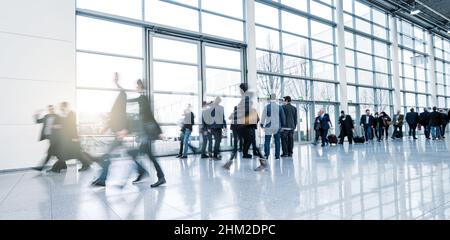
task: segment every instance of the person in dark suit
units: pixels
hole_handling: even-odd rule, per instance
[[[319,129],[320,135],[322,139],[322,145],[320,146],[325,147],[327,143],[328,145],[327,135],[328,137],[328,132],[331,127],[332,126],[330,117],[328,113],[326,113],[324,109],[321,109],[319,112],[319,122],[320,126]]]
[[[49,105],[47,108],[48,113],[43,117],[39,119],[39,113],[34,114],[35,122],[39,124],[43,124],[40,136],[39,141],[49,140],[49,146],[47,151],[47,155],[43,163],[39,167],[33,168],[38,171],[42,171],[45,166],[53,156],[59,159],[59,131],[58,127],[60,123],[60,118],[55,112],[54,105]]]
[[[424,134],[427,140],[428,139],[429,141],[430,137],[430,111],[429,113],[428,108],[424,108],[424,110],[421,114],[420,112],[419,118],[420,124],[423,126],[424,130]]]
[[[370,114],[370,110],[368,109],[365,110],[366,114],[362,116],[361,115],[360,124],[362,128],[363,128],[365,137],[366,143],[369,143],[373,138],[373,132],[372,132],[374,124],[374,117]]]
[[[283,126],[282,135],[282,153],[281,157],[292,157],[293,153],[294,141],[294,134],[295,130],[297,127],[297,121],[298,117],[297,112],[297,108],[292,105],[291,102],[292,100],[290,96],[285,96],[284,99],[284,104],[282,107],[284,111],[285,117],[285,125]]]
[[[316,118],[315,116],[313,127],[315,134],[314,142],[311,144],[316,145],[317,145],[320,137],[320,110],[317,114]]]
[[[209,124],[209,129],[211,133],[214,138],[214,146],[213,159],[216,160],[221,160],[220,151],[220,146],[222,138],[223,130],[227,128],[224,112],[224,107],[220,105],[221,101],[221,97],[216,97],[215,101],[210,106],[206,120],[207,124]]]
[[[381,142],[383,134],[384,128],[383,113],[379,113],[377,112],[375,113],[374,122],[374,127],[376,134],[378,143],[379,142]]]
[[[209,106],[211,103],[208,104],[205,100],[202,104],[203,109],[202,112],[202,123],[199,129],[199,131],[202,137],[201,154],[201,158],[207,158],[212,157],[212,135],[209,129],[209,124],[206,123],[205,120],[209,113]],[[206,149],[208,146],[208,154],[206,153]]]
[[[392,125],[392,120],[390,116],[385,112],[384,111],[379,115],[381,116],[383,121],[384,134],[386,141],[389,137],[389,130],[391,123]]]
[[[158,139],[163,138],[162,131],[160,126],[154,117],[153,113],[152,113],[148,96],[145,93],[145,88],[143,82],[139,79],[136,84],[137,84],[136,90],[141,94],[138,98],[128,99],[127,102],[137,102],[139,106],[139,122],[141,126],[138,134],[140,143],[139,148],[130,150],[129,149],[128,153],[133,159],[137,166],[138,170],[138,177],[135,182],[139,182],[142,178],[146,171],[143,165],[138,162],[137,159],[138,155],[143,154],[147,154],[148,158],[153,164],[155,168],[157,175],[158,181],[150,186],[154,188],[166,183],[165,175],[161,167],[156,158],[153,154],[152,149],[152,142]]]
[[[404,115],[400,113],[402,112],[399,110],[398,110],[396,115],[394,115],[393,121],[394,129],[392,137],[392,139],[401,138],[403,137],[403,128],[402,130],[404,119]]]
[[[414,107],[409,110],[411,111],[406,114],[405,119],[408,124],[409,128],[409,137],[411,137],[412,136],[415,141],[416,139],[416,129],[419,122],[419,115],[418,113],[414,111]]]
[[[60,109],[62,114],[60,118],[60,144],[59,159],[53,166],[49,171],[59,173],[62,169],[67,169],[66,160],[77,159],[82,163],[82,167],[77,171],[84,171],[88,170],[93,162],[93,158],[87,153],[82,151],[77,129],[76,119],[76,115],[69,107],[68,102],[61,102],[60,105]]]
[[[441,129],[440,127],[441,138],[445,139],[446,126],[448,125],[448,117],[447,112],[443,109],[442,108],[440,112],[441,114]]]
[[[339,137],[340,139],[339,144],[343,144],[345,136],[346,137],[347,137],[349,144],[352,144],[353,142],[353,135],[354,125],[353,120],[351,116],[344,113],[346,112],[342,111],[341,110],[340,119],[339,117],[340,133]]]
[[[430,129],[433,141],[434,140],[440,140],[441,138],[440,128],[442,121],[442,117],[441,113],[437,111],[437,107],[433,107],[433,111],[430,114]]]

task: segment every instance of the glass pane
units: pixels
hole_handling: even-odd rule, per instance
[[[207,34],[214,35],[235,40],[241,41],[245,40],[243,36],[244,32],[243,28],[244,26],[243,22],[236,20],[223,17],[211,14],[206,13],[202,13],[202,32]]]
[[[290,13],[283,11],[282,14],[282,29],[286,31],[290,32],[304,36],[308,36],[308,23],[306,18]]]
[[[258,96],[262,98],[269,98],[271,93],[276,93],[278,97],[279,96],[281,95],[281,82],[279,77],[278,76],[266,75],[259,74],[258,77],[257,81],[258,91]]]
[[[318,60],[326,61],[330,62],[334,62],[334,48],[332,45],[326,44],[320,42],[314,41],[312,41],[312,58]]]
[[[334,80],[335,73],[333,64],[329,64],[320,62],[313,61],[313,72],[312,77],[315,78],[330,80]]]
[[[206,1],[202,1],[202,9],[208,10],[210,11],[219,13],[241,19],[243,18],[243,1],[241,0],[229,0],[225,1],[221,0],[204,0]]]
[[[360,87],[359,90],[359,102],[361,103],[374,104],[374,90],[370,88],[364,88]]]
[[[335,101],[336,99],[335,95],[336,91],[335,84],[320,82],[315,82],[314,85],[314,99],[318,101]]]
[[[281,0],[281,3],[288,6],[301,10],[305,12],[307,12],[307,4],[308,0]]]
[[[141,57],[142,57],[142,28],[136,27],[89,18],[77,16],[77,49],[82,50],[87,50],[110,53]]]
[[[279,54],[271,53],[272,52],[257,51],[257,69],[261,71],[276,73],[274,72],[280,72],[280,63],[281,57]]]
[[[198,66],[193,66],[177,64],[158,62],[155,61],[153,64],[154,70],[154,91],[166,91],[185,92],[189,92],[198,93]]]
[[[331,26],[314,21],[311,20],[311,38],[313,38],[330,43],[334,43],[333,38],[333,29]]]
[[[266,28],[260,27],[256,27],[256,47],[268,50],[275,51],[279,51],[280,49],[279,36],[279,32]]]
[[[181,122],[184,109],[190,104],[192,106],[191,109],[195,116],[195,121],[197,124],[199,120],[198,110],[199,104],[197,96],[189,95],[165,94],[154,94],[154,107],[155,117],[158,122],[163,123],[168,123],[177,124]]]
[[[188,30],[198,32],[199,30],[199,20],[198,11],[158,0],[147,0],[145,6],[145,20],[151,22],[174,27]]]
[[[311,84],[310,81],[290,78],[285,78],[284,81],[284,94],[288,96],[291,96],[292,99],[297,100],[312,100],[311,88]]]
[[[240,70],[241,68],[241,54],[239,51],[235,51],[226,49],[207,46],[206,48],[205,46],[205,55],[206,65],[209,66],[223,67],[228,68]]]
[[[311,1],[310,2],[310,10],[311,14],[315,15],[328,20],[332,21],[333,19],[332,9],[329,7],[323,4],[317,2]]]
[[[260,24],[275,28],[279,28],[279,19],[278,10],[275,8],[259,3],[255,2],[255,23]]]
[[[115,15],[118,15],[130,18],[142,19],[142,0],[94,0],[96,1],[90,0],[76,0],[77,8],[87,9],[107,13]]]
[[[215,69],[211,69],[207,68],[206,71],[206,94],[226,95],[230,95],[239,96],[240,92],[239,91],[239,84],[242,82],[241,77],[241,72],[228,71],[224,70]]]
[[[153,56],[155,59],[168,60],[182,62],[197,64],[198,58],[198,46],[197,44],[180,41],[163,38],[155,37],[153,39]]]
[[[309,75],[310,62],[306,59],[293,57],[285,56],[283,58],[283,73],[287,75],[299,76],[304,77],[308,77]]]
[[[306,58],[310,57],[309,56],[309,48],[308,39],[296,36],[289,34],[283,33],[282,37],[283,37],[282,41],[283,45],[283,52],[286,53]]]
[[[142,71],[143,64],[141,60],[127,58],[104,56],[105,55],[90,54],[78,52],[77,55],[77,87],[109,88],[116,88],[116,86],[113,82],[113,76],[114,72],[118,72],[120,76],[120,83],[123,88],[128,89],[134,89],[135,87],[136,79],[143,79],[143,69]]]

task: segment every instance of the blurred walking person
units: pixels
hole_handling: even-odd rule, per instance
[[[268,159],[270,155],[271,138],[273,136],[275,143],[275,159],[278,160],[280,159],[281,145],[281,132],[282,128],[285,124],[285,114],[283,108],[277,102],[277,98],[276,94],[271,94],[270,99],[270,103],[266,105],[262,113],[261,126],[264,130],[265,134],[264,149],[265,159]]]
[[[284,111],[285,117],[285,123],[283,127],[281,135],[282,135],[282,153],[281,157],[292,157],[293,153],[294,141],[294,134],[295,130],[297,127],[297,121],[298,117],[297,112],[297,108],[292,105],[291,102],[292,101],[290,96],[285,96],[284,99],[284,104],[282,107]]]

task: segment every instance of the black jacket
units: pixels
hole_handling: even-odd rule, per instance
[[[127,118],[126,108],[127,98],[125,91],[120,91],[120,92],[114,103],[110,113],[109,119],[107,127],[111,129],[112,131],[116,132],[125,129],[129,129]]]
[[[345,118],[342,115],[339,119],[339,122],[341,131],[350,132],[354,129],[354,126],[352,117],[350,115],[346,115]]]
[[[385,126],[383,117],[379,116],[380,117],[375,117],[374,120],[374,125],[372,125],[376,128],[379,127],[383,127]]]
[[[371,115],[369,115],[369,120],[367,125],[366,122],[367,115],[363,115],[362,117],[361,115],[360,124],[360,125],[364,125],[365,126],[369,125],[370,126],[374,126],[374,117]]]
[[[408,112],[406,115],[405,119],[408,124],[411,125],[417,125],[419,122],[419,114],[416,112]]]
[[[48,139],[48,136],[45,135],[45,130],[47,126],[47,120],[49,117],[53,117],[55,118],[53,124],[53,125],[57,125],[60,124],[61,119],[60,118],[57,114],[48,114],[43,117],[44,118],[36,119],[36,123],[42,123],[43,125],[40,136],[39,141],[42,141]],[[52,135],[56,135],[57,129],[52,129],[51,132]]]
[[[423,126],[428,126],[430,123],[430,112],[426,111],[425,111],[421,113],[420,113],[419,117],[420,121],[420,124]]]
[[[288,128],[293,130],[296,129],[298,116],[297,113],[297,108],[293,106],[290,104],[285,104],[287,105],[283,105],[282,107],[284,111],[285,117],[285,123],[283,127],[284,128]]]
[[[141,94],[138,98],[132,99],[127,100],[127,102],[137,102],[139,106],[139,112],[140,120],[142,123],[146,134],[152,138],[156,138],[156,136],[162,133],[161,127],[160,126],[154,117],[150,107],[150,103],[147,96],[143,94]]]
[[[437,127],[435,126],[440,126],[441,124],[441,120],[442,116],[441,113],[437,112],[438,111],[434,111],[430,113],[430,126]]]
[[[441,124],[443,125],[447,125],[448,123],[448,117],[446,113],[441,113]]]

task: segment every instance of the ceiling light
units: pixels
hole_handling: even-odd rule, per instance
[[[416,15],[420,13],[421,11],[418,9],[416,9],[410,12],[411,15]]]

